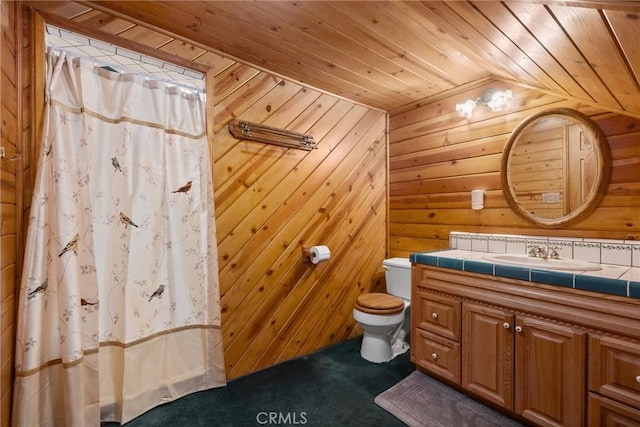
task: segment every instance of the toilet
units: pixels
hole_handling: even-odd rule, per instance
[[[403,353],[409,349],[409,344],[405,341],[410,327],[411,271],[411,264],[408,258],[392,258],[383,261],[387,293],[373,293],[363,294],[358,297],[353,310],[353,317],[360,325],[364,331],[360,353],[363,358],[369,361],[377,363],[386,362]]]

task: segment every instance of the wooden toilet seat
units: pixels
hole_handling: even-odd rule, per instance
[[[358,296],[355,304],[355,308],[360,311],[371,314],[386,315],[396,314],[402,312],[404,308],[404,301],[400,298],[388,294],[380,293],[366,293]]]

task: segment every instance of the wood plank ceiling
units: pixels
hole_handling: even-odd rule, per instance
[[[233,58],[366,105],[388,111],[490,78],[495,78],[619,112],[640,115],[640,3],[636,1],[519,0],[511,1],[192,1],[61,2],[54,8],[66,8],[67,19],[83,14],[92,8],[110,12],[138,23],[150,24],[168,36],[157,48],[178,39],[195,41],[194,53],[214,49]],[[94,20],[95,28],[111,24]],[[133,32],[136,28],[123,28],[122,32]]]

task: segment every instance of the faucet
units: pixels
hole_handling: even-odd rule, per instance
[[[556,246],[548,249],[548,251],[536,245],[531,248],[528,253],[528,257],[536,257],[545,259],[549,258],[554,259],[560,259],[559,247]]]
[[[546,250],[536,245],[531,248],[528,254],[528,256],[546,259],[548,258],[548,254]]]
[[[548,258],[548,254],[546,250],[540,247],[538,247],[536,251],[537,255],[537,257],[541,258],[546,259]]]

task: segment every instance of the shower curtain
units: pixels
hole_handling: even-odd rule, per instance
[[[196,391],[225,385],[221,329],[212,179],[205,124],[203,95],[139,75],[110,72],[88,59],[76,58],[50,48],[47,53],[46,107],[44,132],[31,210],[17,317],[16,358],[13,417],[14,425],[30,427],[40,425],[97,426],[102,421],[125,422],[158,405]]]

